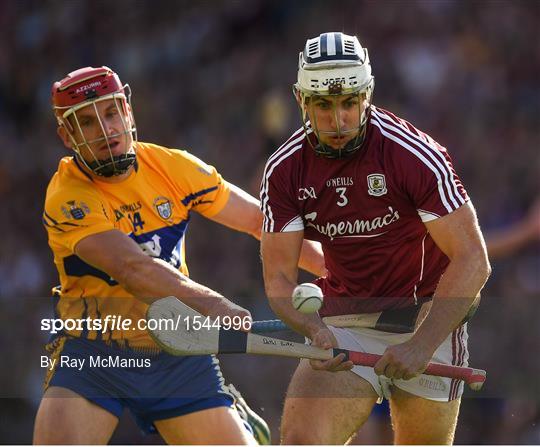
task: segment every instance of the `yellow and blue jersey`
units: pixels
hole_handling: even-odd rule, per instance
[[[222,210],[228,200],[230,189],[215,168],[185,151],[166,148],[148,143],[137,142],[137,167],[126,180],[116,183],[103,182],[87,174],[73,157],[63,158],[47,189],[43,220],[60,279],[60,287],[55,290],[55,315],[63,319],[105,319],[106,315],[127,317],[134,321],[144,318],[147,305],[138,300],[113,278],[79,258],[74,251],[76,244],[84,238],[93,234],[115,229],[127,234],[149,255],[164,260],[187,275],[188,271],[185,259],[185,237],[191,210],[210,218]],[[133,327],[128,331],[109,331],[105,333],[85,329],[68,331],[69,335],[91,339],[114,340],[128,342],[131,347],[155,346],[146,332]]]

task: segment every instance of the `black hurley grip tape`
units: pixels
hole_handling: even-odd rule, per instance
[[[349,360],[349,351],[344,349],[336,348],[335,349],[334,347],[333,352],[334,357],[335,357],[340,354],[345,354],[345,359],[343,360],[344,362]]]
[[[247,341],[248,333],[236,330],[227,330],[221,329],[219,332],[219,338],[218,353],[246,353],[247,347]]]
[[[382,311],[380,316],[375,325],[374,329],[386,332],[397,333],[409,333],[414,332],[416,321],[422,305],[416,305],[405,308],[395,309]]]

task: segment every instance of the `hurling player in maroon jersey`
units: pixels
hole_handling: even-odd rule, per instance
[[[453,167],[446,149],[406,121],[371,104],[374,82],[368,55],[355,36],[329,32],[308,40],[299,57],[298,81],[294,89],[304,123],[268,160],[261,186],[261,206],[265,217],[262,244],[265,286],[272,308],[285,322],[323,348],[336,347],[384,355],[374,368],[354,366],[341,355],[327,362],[302,360],[290,384],[283,415],[282,434],[284,444],[344,444],[367,419],[375,403],[383,397],[389,398],[396,443],[445,444],[453,442],[463,384],[454,380],[421,375],[429,361],[463,366],[468,362],[466,319],[490,273],[485,246],[471,202]],[[319,314],[304,315],[294,310],[288,297],[297,283],[297,263],[303,238],[322,242],[328,275],[315,281],[324,291],[325,303]],[[365,313],[384,312],[398,329],[337,328],[326,325],[322,317]]]

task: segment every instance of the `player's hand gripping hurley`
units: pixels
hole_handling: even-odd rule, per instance
[[[186,318],[204,318],[203,316],[174,297],[168,297],[156,301],[147,309],[147,320],[163,321],[167,320],[180,322],[178,329],[162,329],[148,330],[158,345],[167,352],[174,355],[197,355],[239,353],[247,353],[265,355],[273,355],[320,360],[328,360],[341,353],[345,354],[345,360],[351,361],[356,365],[373,367],[381,357],[380,355],[339,349],[331,349],[327,350],[317,347],[246,332],[231,330],[224,330],[217,327],[202,327],[196,330],[184,323]],[[484,370],[433,363],[429,363],[423,374],[452,378],[465,381],[471,389],[476,391],[481,389],[486,378],[486,374]]]

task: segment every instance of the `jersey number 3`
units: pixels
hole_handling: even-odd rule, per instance
[[[339,200],[336,202],[338,206],[343,207],[347,205],[348,204],[348,200],[346,196],[345,197],[345,193],[347,189],[346,187],[338,187],[335,192],[339,194]]]

